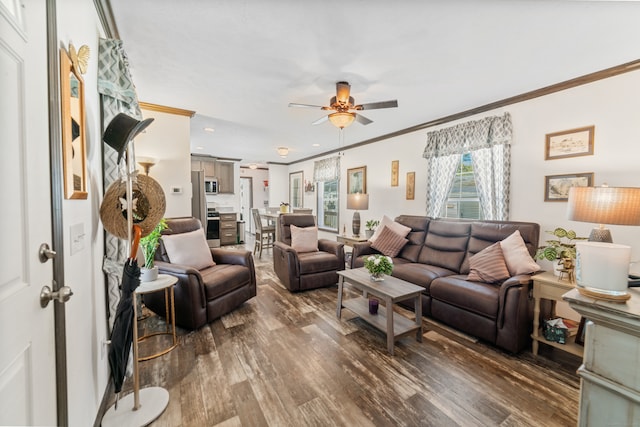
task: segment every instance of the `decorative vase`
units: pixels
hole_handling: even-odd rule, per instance
[[[141,282],[150,282],[158,279],[158,268],[159,267],[155,266],[151,269],[143,268],[140,269],[141,273],[140,278]]]
[[[370,278],[371,276],[371,280],[376,281],[384,281],[384,274],[380,272],[376,273],[371,273]]]
[[[370,300],[369,298],[369,313],[373,315],[377,314],[378,312],[379,305],[379,301],[376,299],[371,298]]]
[[[281,205],[280,208],[280,212],[283,213],[288,213],[288,206],[285,205]]]

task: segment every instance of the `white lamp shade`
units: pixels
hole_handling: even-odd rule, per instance
[[[576,242],[576,281],[577,285],[586,289],[598,293],[612,295],[620,295],[625,294],[628,286],[628,279],[629,265],[631,254],[631,246],[610,243],[596,242]]]
[[[367,210],[369,201],[369,194],[355,193],[353,194],[348,194],[347,199],[347,209],[352,210]]]
[[[640,188],[630,187],[572,187],[569,191],[567,214],[570,220],[600,224],[625,225],[640,225]]]

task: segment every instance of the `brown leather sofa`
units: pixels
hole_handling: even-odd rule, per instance
[[[519,352],[529,344],[533,318],[532,303],[528,293],[532,283],[530,274],[511,277],[496,285],[466,280],[469,270],[469,258],[483,249],[519,230],[531,255],[535,254],[539,238],[539,225],[534,223],[503,221],[476,221],[433,219],[427,217],[402,215],[394,220],[412,229],[408,236],[409,241],[394,260],[393,276],[424,287],[422,298],[422,314],[514,353]],[[365,257],[370,254],[378,253],[368,241],[354,245],[351,268],[363,267]]]
[[[243,303],[256,295],[256,278],[253,258],[251,251],[215,248],[210,248],[211,255],[216,265],[199,270],[183,265],[171,263],[161,237],[154,264],[159,267],[159,272],[175,276],[179,279],[174,288],[176,325],[189,329],[196,329],[232,311]],[[168,229],[163,231],[162,235],[184,233],[201,229],[201,222],[194,217],[167,218]],[[144,294],[144,302],[147,307],[161,316],[165,316],[165,301],[163,292]]]
[[[315,227],[315,216],[306,214],[284,214],[279,216],[278,225],[279,229],[278,240],[274,245],[273,251],[274,269],[277,276],[287,289],[293,292],[307,290],[334,285],[339,281],[337,271],[344,270],[345,266],[344,244],[326,239],[318,239],[318,252],[299,253],[291,247],[291,224],[300,227]]]

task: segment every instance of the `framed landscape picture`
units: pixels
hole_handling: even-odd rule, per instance
[[[366,165],[361,167],[353,168],[347,170],[347,194],[351,194],[358,193],[366,194]]]
[[[545,160],[548,160],[580,156],[593,155],[594,151],[594,126],[585,127],[552,133],[546,135],[545,152]]]
[[[568,200],[569,189],[574,186],[583,187],[588,187],[593,185],[594,172],[589,173],[568,174],[560,175],[553,175],[545,176],[545,201],[563,202]]]

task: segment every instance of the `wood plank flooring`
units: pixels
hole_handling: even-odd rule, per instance
[[[580,363],[578,358],[541,346],[541,356],[534,358],[529,350],[514,357],[482,342],[475,342],[425,321],[422,344],[410,336],[397,341],[394,357],[387,354],[385,336],[345,309],[341,320],[336,317],[337,286],[293,295],[281,285],[273,272],[271,250],[266,250],[257,262],[258,295],[230,314],[196,331],[178,330],[179,346],[168,354],[140,364],[141,386],[162,386],[170,392],[169,406],[152,426],[509,426],[573,426],[577,423],[579,380],[575,372]],[[163,319],[153,315],[142,324],[144,328],[164,327]],[[146,341],[141,351],[153,351],[154,346],[163,345],[159,339]],[[128,379],[124,388],[130,390],[132,381]],[[397,309],[408,318],[412,313]]]

